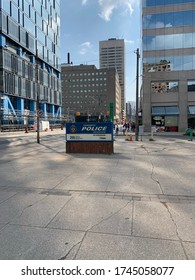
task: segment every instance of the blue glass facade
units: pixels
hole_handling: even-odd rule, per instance
[[[173,4],[179,4],[188,3],[195,2],[191,0],[192,1],[188,0],[143,0],[142,3],[143,3],[143,7],[157,6],[161,6]]]
[[[194,30],[195,24],[195,1],[179,0],[142,0],[142,44],[143,78],[143,118],[146,126],[156,125],[156,122],[165,125],[165,129],[170,129],[183,131],[189,126],[195,127],[195,115],[189,114],[189,108],[195,105],[195,83],[194,79],[195,71],[195,34]],[[173,114],[173,110],[166,110],[166,116],[161,116],[161,122],[159,116],[155,116],[155,113],[159,108],[167,106],[173,108],[177,114]]]
[[[61,85],[60,74],[61,70],[60,53],[60,0],[0,0],[0,60],[1,58],[0,72],[1,76],[0,81],[0,92],[4,97],[4,117],[8,113],[17,115],[17,112],[23,113],[27,111],[29,115],[34,115],[37,109],[36,104],[37,97],[44,101],[39,105],[45,117],[50,116],[54,117],[61,114]]]
[[[195,11],[191,10],[186,11],[170,12],[164,13],[152,14],[148,14],[143,16],[143,28],[146,29],[153,29],[169,27],[184,26],[190,26],[194,24],[195,24]]]
[[[184,50],[195,48],[195,34],[193,28],[192,28],[195,24],[195,11],[190,4],[190,8],[184,4],[195,3],[195,1],[179,0],[143,0],[143,10],[145,6],[149,10],[155,7],[155,13],[148,12],[143,14],[142,21],[143,39],[142,44],[143,51],[169,51],[172,50],[172,55],[166,55],[165,52],[160,56],[155,53],[151,56],[150,55],[144,56],[143,62],[146,66],[143,71],[148,71],[148,64],[157,64],[161,61],[169,61],[171,67],[171,71],[187,70],[191,70],[195,69],[195,59],[193,50],[189,55],[189,51],[184,52],[178,55],[177,50],[180,49]],[[172,8],[174,11],[165,12],[163,13],[158,12],[158,7],[164,6],[165,11],[167,6]],[[183,11],[179,10],[177,11],[176,5],[181,4],[183,5]]]

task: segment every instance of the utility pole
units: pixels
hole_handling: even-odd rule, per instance
[[[136,65],[136,115],[135,130],[135,140],[138,141],[138,135],[139,131],[138,133],[139,128],[138,119],[138,104],[139,100],[138,102],[139,88],[139,61],[140,57],[139,50],[138,48],[135,53],[136,53],[137,62]]]

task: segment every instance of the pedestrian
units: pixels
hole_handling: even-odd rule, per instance
[[[125,135],[126,128],[126,124],[124,124],[123,127],[123,135]]]
[[[116,126],[116,135],[118,135],[119,130],[118,123]]]
[[[131,128],[132,132],[136,131],[135,130],[135,125],[136,124],[132,123]]]

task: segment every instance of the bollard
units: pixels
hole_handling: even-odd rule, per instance
[[[153,133],[156,132],[156,128],[155,127],[151,127],[151,137],[150,135],[149,141],[154,141],[154,138],[153,135],[154,137]]]
[[[28,127],[25,127],[25,133],[28,133]]]
[[[63,125],[61,125],[61,130],[63,130]]]
[[[130,134],[130,141],[133,141],[132,134]]]
[[[51,131],[53,131],[53,126],[51,126]]]
[[[191,128],[190,133],[190,141],[194,140],[193,139],[193,130]]]

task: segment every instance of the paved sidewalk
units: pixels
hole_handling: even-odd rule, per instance
[[[154,141],[149,141],[149,136],[144,136],[142,141],[125,141],[125,137],[116,137],[114,144],[114,155],[65,154],[65,132],[59,130],[47,133],[41,133],[41,144],[36,144],[36,133],[25,135],[20,133],[12,137],[0,135],[0,238],[0,259],[124,259],[182,259],[195,259],[195,173],[193,169],[195,157],[195,143],[179,135],[175,138],[171,135],[163,136],[154,136]]]

